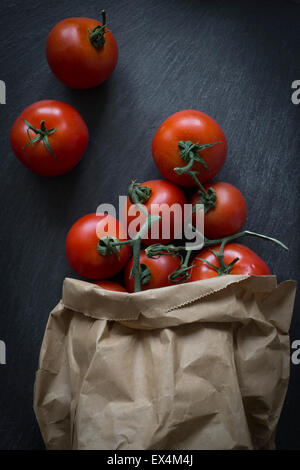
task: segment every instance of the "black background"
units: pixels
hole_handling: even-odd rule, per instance
[[[0,34],[1,62],[0,78],[7,83],[7,105],[0,105],[1,125],[1,182],[0,186],[1,216],[1,298],[0,337],[7,345],[7,364],[0,367],[0,449],[42,449],[43,445],[32,409],[33,384],[41,342],[49,312],[60,299],[62,282],[65,276],[74,276],[66,261],[64,247],[65,236],[72,223],[82,216],[95,211],[98,204],[105,202],[117,203],[118,194],[126,194],[130,179],[142,181],[160,176],[151,158],[151,144],[156,128],[169,115],[181,109],[194,108],[209,114],[220,123],[228,139],[229,151],[226,163],[216,179],[229,181],[241,189],[247,200],[248,208],[247,228],[280,238],[291,248],[288,253],[275,245],[262,241],[248,239],[244,242],[259,254],[270,266],[279,279],[299,278],[299,205],[300,107],[291,103],[291,83],[300,78],[300,4],[289,1],[245,0],[170,0],[86,1],[1,1]],[[9,130],[18,114],[28,105],[40,99],[58,99],[74,105],[86,120],[90,131],[89,149],[79,166],[67,175],[53,179],[45,179],[29,172],[13,155],[9,145]],[[87,16],[98,19],[102,8],[107,9],[109,26],[118,41],[120,55],[117,68],[111,78],[100,87],[87,91],[75,91],[67,88],[50,73],[45,56],[45,42],[50,29],[60,20],[69,16]],[[300,449],[300,366],[292,366],[289,390],[278,429],[277,444],[280,449]],[[299,300],[298,295],[291,330],[291,340],[300,339]]]

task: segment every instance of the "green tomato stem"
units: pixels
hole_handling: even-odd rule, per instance
[[[106,14],[105,10],[101,10],[102,20],[102,25],[98,24],[100,25],[95,26],[91,32],[89,32],[89,39],[92,45],[97,49],[99,49],[104,46],[105,42],[105,37],[103,36],[107,33]]]
[[[140,261],[141,239],[147,232],[152,225],[160,221],[161,216],[151,216],[145,208],[144,205],[139,202],[139,196],[141,195],[134,190],[131,190],[131,196],[132,202],[138,206],[141,212],[147,216],[146,220],[139,231],[133,239],[120,242],[119,240],[113,241],[109,241],[109,248],[115,248],[120,247],[126,245],[131,245],[133,249],[133,263],[132,274],[134,278],[135,284],[135,292],[141,291],[141,276]],[[102,254],[104,254],[103,249],[101,246]],[[107,254],[108,252],[108,248],[106,248]],[[151,192],[149,196],[150,198]]]
[[[23,118],[22,118],[25,123],[27,126],[27,131],[26,131],[29,139],[28,143],[25,145],[24,149],[33,144],[42,141],[50,154],[58,164],[60,164],[59,160],[56,157],[53,152],[49,142],[49,138],[48,137],[56,132],[57,130],[56,128],[48,129],[46,129],[45,122],[43,119],[41,122],[41,127],[39,128],[34,127],[33,125]],[[31,130],[37,135],[32,140],[29,133],[29,130]]]
[[[263,239],[271,241],[277,244],[286,250],[288,250],[288,247],[283,243],[277,239],[261,234],[257,233],[246,230],[236,234],[220,239],[212,240],[205,238],[204,245],[204,247],[213,245],[221,243],[224,249],[225,244],[239,238],[246,236],[252,236]]]
[[[201,164],[208,173],[209,170],[205,160],[200,157],[199,153],[203,150],[214,146],[222,142],[217,142],[209,144],[200,145],[200,144],[189,141],[178,141],[179,152],[179,156],[188,164],[184,167],[177,167],[173,170],[179,175],[186,174],[190,176],[195,182],[199,189],[200,204],[204,204],[204,209],[205,213],[216,206],[216,196],[215,191],[210,187],[207,192],[204,187],[200,182],[197,176],[199,172],[191,170],[195,162],[197,162]]]
[[[132,244],[133,248],[133,265],[132,272],[134,279],[134,291],[137,292],[141,291],[141,283],[140,262],[140,255],[141,243],[141,239],[142,238],[138,237],[134,239]]]

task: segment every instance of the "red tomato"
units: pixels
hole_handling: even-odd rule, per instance
[[[240,259],[234,264],[230,274],[235,275],[270,275],[271,271],[264,261],[256,254],[246,246],[235,243],[228,243],[224,249],[224,261],[226,265],[230,264],[236,257]],[[207,264],[199,259],[199,257],[209,262],[218,268],[220,265],[216,257],[209,249],[205,248],[199,253],[192,263],[193,267],[191,271],[191,276],[189,282],[215,277],[217,276],[217,272]],[[220,245],[211,247],[215,252],[219,252]]]
[[[66,243],[66,255],[70,265],[79,275],[88,279],[106,279],[111,277],[120,272],[127,262],[130,256],[131,249],[128,245],[124,245],[117,254],[113,253],[105,256],[98,252],[97,247],[100,238],[107,237],[115,237],[122,241],[126,240],[126,231],[120,222],[109,215],[103,214],[89,214],[79,219],[72,227],[67,234]]]
[[[157,237],[155,232],[148,231],[142,238],[143,243],[146,245],[150,245],[154,243],[163,243],[165,244],[173,240],[176,233],[181,232],[180,227],[183,231],[184,213],[184,206],[187,202],[186,198],[182,190],[166,180],[150,180],[138,185],[151,188],[152,192],[150,198],[143,204],[150,214],[152,206],[152,215],[160,215],[161,219],[157,224],[153,224],[153,230],[156,225],[158,238]],[[137,231],[138,231],[146,220],[146,215],[145,215],[139,211],[136,205],[131,204],[129,198],[127,198],[127,205],[125,205],[125,211],[128,214],[127,221],[128,228],[130,229],[130,224],[135,220],[139,219],[140,224],[135,224],[131,227]],[[178,204],[177,213],[168,211],[173,204]],[[129,215],[129,211],[137,208],[137,215]],[[165,221],[169,235],[163,229],[164,220]],[[154,204],[155,204],[160,206],[159,211],[155,211]],[[178,234],[182,237],[182,233]],[[170,213],[170,218],[167,216]]]
[[[70,105],[59,101],[49,100],[44,100],[35,103],[26,108],[20,115],[15,122],[11,130],[10,139],[12,148],[15,154],[22,163],[28,168],[39,175],[46,176],[56,176],[70,171],[81,159],[86,149],[88,143],[89,135],[87,127],[80,114]],[[36,132],[29,127],[29,124],[35,128]],[[37,131],[42,128],[40,135]],[[35,142],[29,142],[35,140]]]
[[[97,86],[106,80],[113,72],[117,63],[118,55],[118,49],[116,41],[112,33],[106,28],[99,45],[92,41],[91,34],[96,26],[101,35],[101,23],[95,19],[75,17],[76,18],[68,18],[60,22],[53,28],[48,37],[46,50],[47,58],[49,65],[56,77],[66,85],[78,89],[85,89]]]
[[[184,110],[174,114],[164,121],[158,129],[154,137],[152,145],[152,151],[154,160],[159,170],[163,176],[176,184],[183,186],[195,186],[195,182],[190,175],[183,174],[179,176],[174,170],[175,167],[184,167],[189,163],[180,157],[180,153],[179,142],[183,141],[201,145],[221,142],[209,148],[202,150],[198,154],[208,166],[208,170],[199,162],[195,162],[191,170],[200,172],[197,176],[200,182],[205,182],[211,179],[218,173],[225,161],[227,150],[227,144],[225,136],[219,124],[213,119],[207,115],[199,111],[193,110]]]
[[[140,263],[146,265],[149,269],[151,273],[150,281],[148,283],[141,286],[141,290],[153,289],[167,286],[174,285],[173,283],[169,281],[168,276],[174,272],[180,265],[180,259],[178,256],[166,255],[162,255],[159,257],[154,259],[152,258],[148,258],[144,250],[142,250],[140,254]],[[132,274],[130,276],[133,265],[133,258],[131,258],[125,270],[124,275],[124,279],[125,285],[127,289],[130,293],[134,292],[134,278]]]
[[[239,190],[231,184],[224,182],[215,182],[204,185],[204,189],[212,188],[216,194],[216,206],[204,214],[204,232],[206,237],[212,239],[222,238],[236,233],[240,231],[246,219],[247,209],[245,199]],[[199,200],[198,191],[191,199],[190,203],[194,206]],[[193,223],[196,224],[196,218],[193,214]]]
[[[108,290],[120,292],[127,292],[125,288],[120,284],[116,282],[105,280],[101,281],[98,281],[93,284],[95,284],[100,287],[106,290]]]

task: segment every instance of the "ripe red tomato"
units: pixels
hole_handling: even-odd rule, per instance
[[[118,253],[113,253],[105,256],[99,253],[97,249],[99,239],[103,237],[115,237],[124,241],[126,238],[126,231],[120,222],[109,215],[103,214],[89,214],[79,219],[72,227],[67,234],[66,243],[66,255],[70,265],[79,275],[88,279],[106,279],[111,277],[120,272],[127,262],[130,256],[131,249],[128,245],[124,245]]]
[[[106,80],[113,72],[117,63],[118,55],[118,49],[116,41],[112,33],[105,27],[105,32],[103,35],[103,23],[93,19],[81,17],[63,19],[53,28],[48,37],[46,50],[47,58],[49,65],[56,77],[66,85],[78,89],[85,89],[97,86]],[[91,38],[93,35],[98,37]]]
[[[224,261],[226,265],[230,264],[236,257],[240,259],[234,264],[230,274],[235,275],[243,274],[246,275],[270,275],[271,271],[265,262],[256,254],[246,246],[235,243],[228,243],[224,249]],[[216,256],[207,247],[199,253],[192,263],[193,267],[191,271],[191,275],[189,282],[215,277],[219,274],[214,269],[198,258],[201,258],[209,262],[218,268],[220,265]],[[221,245],[210,247],[217,252],[219,252],[220,246]]]
[[[93,283],[106,290],[108,290],[120,292],[127,292],[127,291],[122,285],[118,283],[113,281],[104,280],[102,281],[98,281]]]
[[[197,176],[200,182],[205,182],[211,179],[218,173],[225,161],[227,150],[227,144],[225,136],[221,128],[217,122],[206,114],[196,110],[183,110],[172,115],[164,121],[158,129],[154,137],[152,145],[152,151],[154,160],[159,170],[163,176],[176,184],[183,186],[195,186],[195,182],[190,175],[185,174],[179,175],[174,171],[174,167],[184,167],[188,164],[189,152],[186,153],[186,159],[182,158],[180,154],[179,142],[188,142],[201,145],[221,142],[196,154],[202,158],[208,169],[206,169],[201,162],[194,162],[192,169],[199,172]]]
[[[214,182],[204,185],[205,189],[211,188],[215,191],[216,197],[216,206],[204,214],[204,233],[207,238],[214,239],[222,238],[236,233],[240,231],[246,219],[247,209],[245,199],[239,190],[231,184],[224,182]],[[197,191],[193,196],[190,201],[193,206],[199,202],[199,195]],[[195,215],[193,215],[193,222],[195,226],[196,219]]]
[[[180,265],[180,260],[179,256],[166,255],[162,255],[157,258],[148,258],[144,250],[142,250],[140,254],[140,264],[145,265],[150,270],[151,274],[149,282],[145,284],[142,284],[141,289],[144,290],[153,289],[167,286],[174,285],[170,280],[169,282],[168,276],[174,272]],[[127,289],[130,293],[134,292],[134,276],[130,274],[133,266],[133,258],[131,258],[125,270],[124,275],[124,282]]]
[[[137,185],[139,186],[151,188],[151,194],[147,202],[143,204],[149,213],[154,210],[154,204],[159,205],[159,211],[155,211],[155,215],[160,215],[161,219],[157,224],[153,224],[153,230],[156,225],[158,238],[155,233],[150,230],[142,238],[142,242],[146,245],[150,245],[154,243],[163,243],[165,244],[173,240],[177,232],[182,238],[181,226],[183,230],[184,216],[184,206],[187,202],[186,198],[181,189],[169,182],[164,180],[151,180]],[[146,220],[146,216],[138,210],[137,206],[131,203],[129,198],[127,198],[127,204],[125,204],[125,214],[127,211],[127,225],[130,230],[130,224],[138,219],[140,220],[141,224],[135,224],[131,227],[138,231]],[[168,209],[174,204],[178,204],[178,212],[171,212]],[[129,215],[129,211],[137,208],[137,215]],[[169,235],[162,228],[165,221],[167,228],[169,231]],[[170,219],[167,215],[170,213]]]
[[[16,120],[12,127],[10,137],[11,145],[15,154],[22,163],[28,168],[39,175],[46,176],[56,176],[70,171],[81,159],[87,147],[89,136],[88,129],[80,114],[70,105],[59,101],[49,100],[44,100],[35,103],[26,108]],[[35,132],[31,127],[36,128]]]

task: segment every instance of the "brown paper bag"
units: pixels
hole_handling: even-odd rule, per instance
[[[64,281],[62,302],[51,312],[42,346],[35,385],[34,408],[47,449],[104,449],[108,450],[139,449],[274,449],[274,435],[288,385],[289,371],[289,329],[295,293],[295,281],[286,281],[277,286],[275,276],[228,276],[132,294],[107,291],[87,282],[70,279]]]

